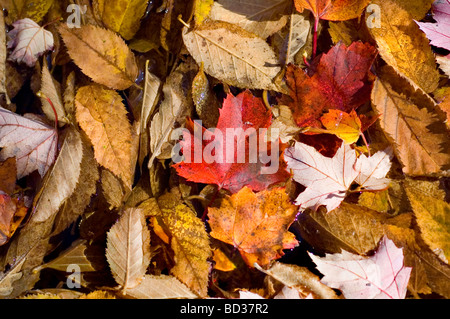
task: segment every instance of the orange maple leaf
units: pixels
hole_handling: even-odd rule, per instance
[[[247,265],[253,267],[255,262],[262,266],[267,265],[271,261],[284,255],[282,249],[291,249],[299,245],[294,235],[287,230],[294,221],[297,213],[297,208],[290,201],[288,196],[283,188],[278,188],[268,191],[266,190],[256,194],[252,192],[250,188],[245,187],[232,196],[227,196],[221,199],[218,206],[210,207],[208,212],[211,229],[211,236],[231,245],[238,249]]]

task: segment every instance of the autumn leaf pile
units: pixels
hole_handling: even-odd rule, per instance
[[[0,23],[0,298],[274,298],[279,299],[390,298],[450,298],[450,182],[450,2],[446,0],[326,0],[211,0],[103,1],[1,0]],[[229,129],[254,132],[240,139],[226,135]],[[258,151],[251,153],[252,141],[257,141]],[[174,155],[184,155],[183,160],[174,162]],[[218,140],[219,131],[228,138]]]

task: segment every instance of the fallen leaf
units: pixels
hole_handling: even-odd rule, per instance
[[[140,284],[145,274],[150,261],[150,233],[145,222],[143,211],[139,209],[131,209],[124,210],[117,223],[112,226],[107,235],[107,243],[106,256],[114,278],[121,287],[124,294],[127,294],[127,290],[135,288]]]
[[[369,4],[370,0],[317,0],[313,1],[307,0],[294,0],[295,6],[298,11],[301,12],[306,9],[310,10],[317,19],[321,18],[320,19],[336,21],[348,20],[356,18],[360,16],[365,8]]]
[[[450,222],[446,219],[450,212],[450,204],[444,201],[445,197],[445,192],[439,196],[435,194],[427,192],[427,190],[419,184],[415,184],[411,181],[405,183],[405,190],[414,213],[418,225],[421,231],[421,236],[430,248],[439,255],[439,252],[443,252],[444,257],[442,258],[447,264],[450,259]]]
[[[331,109],[320,118],[320,120],[325,128],[326,128],[327,132],[335,135],[343,140],[347,144],[352,144],[357,142],[361,135],[362,124],[360,119],[354,109],[349,113],[337,110]]]
[[[369,28],[369,31],[376,40],[381,57],[403,77],[409,81],[416,88],[420,88],[427,93],[432,92],[437,88],[439,79],[439,73],[436,68],[435,58],[425,34],[420,31],[419,27],[412,19],[408,12],[393,0],[374,0],[373,3],[380,6],[381,20],[381,28]]]
[[[239,26],[244,29],[257,35],[263,39],[267,38],[281,29],[287,23],[291,5],[289,0],[255,0],[250,3],[244,0],[221,0],[214,2],[209,16],[211,20],[224,21]]]
[[[356,254],[364,255],[376,248],[379,241],[384,234],[382,224],[386,216],[376,211],[357,205],[343,202],[338,208],[328,212],[324,209],[319,209],[316,211],[309,210],[299,215],[297,222],[301,236],[318,252],[339,253],[343,250]]]
[[[0,191],[1,191],[7,194],[12,194],[14,191],[16,187],[16,177],[17,175],[16,160],[13,156],[4,162],[0,162]]]
[[[96,82],[117,90],[124,90],[133,85],[138,75],[138,69],[133,52],[127,46],[123,40],[118,35],[111,31],[92,25],[87,25],[80,28],[69,29],[65,24],[61,24],[59,31],[71,57],[84,73]]]
[[[332,289],[321,283],[319,277],[312,273],[306,268],[295,265],[291,265],[275,262],[269,269],[265,270],[258,265],[255,265],[257,269],[278,281],[282,283],[285,287],[293,289],[297,292],[297,299],[300,292],[303,295],[317,297],[313,299],[338,299],[337,295]],[[276,297],[273,299],[282,299]]]
[[[230,260],[222,250],[218,249],[214,249],[213,252],[214,269],[221,271],[226,272],[232,271],[236,269],[236,265]]]
[[[440,122],[438,116],[426,107],[419,108],[412,100],[403,94],[395,91],[390,83],[382,79],[377,79],[372,94],[372,102],[377,113],[380,114],[380,124],[387,137],[394,142],[394,151],[403,165],[403,173],[414,176],[421,175],[428,175],[440,172],[445,167],[450,165],[450,152],[441,146],[450,143],[446,134],[440,132],[445,132],[445,128],[441,131],[435,128],[430,132],[432,126],[436,127]]]
[[[37,116],[27,115],[23,117],[17,114],[0,107],[0,145],[3,149],[0,153],[0,162],[11,157],[16,157],[17,171],[17,179],[20,179],[38,169],[39,174],[43,177],[56,159],[58,139],[58,132],[53,128],[37,120]]]
[[[47,61],[44,60],[42,71],[41,84],[40,93],[41,97],[42,109],[48,119],[54,122],[57,120],[60,127],[67,123],[66,115],[61,94],[61,86],[52,76],[49,70]],[[52,106],[50,103],[47,99],[48,99],[52,102]],[[55,110],[56,114],[57,118],[55,116]]]
[[[42,222],[54,217],[57,213],[63,204],[73,193],[76,187],[82,170],[81,163],[83,155],[83,150],[82,141],[79,133],[74,128],[68,132],[58,157],[54,165],[47,175],[39,194],[35,199],[35,203],[31,220],[34,222]]]
[[[430,44],[445,49],[450,50],[450,3],[446,0],[437,0],[433,5],[433,19],[437,22],[433,23],[416,22],[420,28],[427,36],[431,40]]]
[[[127,295],[128,295],[137,299],[192,299],[199,298],[194,293],[176,278],[172,276],[161,275],[159,276],[145,275],[140,283],[137,287],[127,290]]]
[[[34,1],[20,0],[2,0],[2,6],[8,10],[8,14],[10,18],[14,21],[20,19],[29,18],[39,23],[47,13],[55,0],[38,0]]]
[[[192,88],[192,96],[196,109],[197,113],[199,117],[207,128],[212,128],[216,126],[220,115],[219,111],[220,105],[210,85],[210,83],[203,69],[203,63],[201,63],[199,72],[196,76],[193,81]]]
[[[340,289],[346,299],[404,299],[406,295],[407,287],[411,271],[411,267],[405,267],[403,263],[403,249],[397,248],[393,242],[385,236],[381,241],[376,253],[372,256],[367,258],[352,254],[345,251],[339,254],[327,255],[324,257],[318,257],[310,253],[309,255],[317,266],[318,270],[325,275],[320,281],[333,288]]]
[[[450,77],[450,54],[446,56],[437,56],[436,58],[441,70],[449,77]]]
[[[28,208],[24,204],[22,200],[15,198],[13,198],[6,194],[0,191],[0,246],[5,245],[14,234],[27,214]]]
[[[53,34],[37,24],[37,23],[30,19],[27,18],[22,20],[16,21],[13,25],[14,29],[8,33],[11,39],[8,43],[8,49],[14,49],[9,58],[9,59],[18,63],[24,63],[30,67],[32,67],[36,64],[38,57],[45,52],[53,49],[54,43]]]
[[[238,249],[248,266],[254,267],[254,263],[264,266],[268,265],[272,260],[280,258],[283,254],[282,249],[291,249],[299,245],[294,235],[287,230],[295,219],[297,212],[296,207],[290,203],[288,196],[284,189],[274,189],[270,191],[265,190],[256,194],[252,192],[250,188],[245,187],[236,194],[222,198],[212,207],[208,209],[209,224],[211,228],[211,236],[233,246]]]
[[[384,152],[380,152],[369,158],[362,156],[357,159],[355,151],[349,146],[343,143],[333,158],[326,157],[322,155],[314,148],[305,144],[297,142],[294,147],[289,148],[285,152],[286,161],[289,169],[293,170],[294,174],[294,180],[308,188],[296,198],[296,205],[299,205],[301,211],[310,208],[316,209],[321,205],[325,205],[328,211],[331,211],[339,206],[344,199],[351,184],[355,181],[362,182],[361,188],[367,187],[371,190],[378,190],[387,188],[388,184],[388,180],[383,178],[390,170],[389,156]]]
[[[183,31],[183,38],[185,46],[198,64],[204,62],[204,68],[206,73],[228,84],[242,88],[263,89],[282,91],[280,87],[275,82],[275,78],[282,69],[278,66],[278,61],[274,52],[270,46],[262,39],[251,33],[235,25],[226,22],[218,21],[208,21],[190,31],[185,27]]]
[[[94,147],[95,157],[99,164],[108,169],[122,180],[125,186],[131,189],[132,180],[134,172],[134,165],[132,168],[132,129],[127,116],[127,111],[120,96],[117,92],[105,88],[97,84],[82,87],[78,90],[75,101],[76,107],[76,119],[91,141]]]
[[[200,25],[209,15],[212,7],[214,3],[214,0],[195,0],[195,6],[194,11],[195,21],[196,25]]]
[[[183,132],[184,140],[180,142],[185,157],[183,162],[173,165],[179,175],[187,179],[198,183],[215,184],[234,193],[240,190],[243,186],[247,186],[256,191],[264,189],[268,186],[286,180],[289,175],[284,170],[285,165],[282,157],[271,158],[279,163],[270,162],[270,166],[263,162],[262,157],[265,150],[260,144],[264,143],[265,129],[269,128],[272,118],[271,114],[260,99],[253,96],[248,90],[235,97],[231,94],[227,97],[220,112],[220,118],[215,130],[206,130],[197,123],[187,122],[188,132]],[[267,149],[271,149],[278,145],[278,150],[282,151],[278,142],[268,143]],[[255,145],[249,146],[249,139],[254,141],[259,138],[259,148]],[[197,140],[200,132],[205,135],[202,141]],[[214,147],[215,155],[212,155],[211,147]],[[216,137],[214,132],[218,132]]]
[[[447,127],[449,127],[450,129],[450,87],[443,87],[434,92],[434,96],[436,100],[439,104],[440,109],[444,112],[446,113],[446,117],[447,117],[446,121]]]
[[[137,32],[140,26],[141,19],[144,15],[147,8],[147,1],[143,0],[128,0],[124,1],[114,0],[106,2],[105,0],[95,0],[93,6],[94,9],[98,11],[97,13],[106,27],[111,30],[118,33],[126,40],[130,40]]]
[[[286,72],[286,83],[289,88],[289,96],[284,96],[280,102],[289,106],[293,112],[294,118],[298,126],[303,127],[308,126],[321,127],[319,120],[322,113],[330,109],[334,109],[349,112],[367,102],[370,98],[370,85],[368,79],[369,70],[376,56],[376,49],[369,44],[364,44],[360,42],[355,42],[348,47],[343,44],[336,45],[327,53],[322,56],[316,71],[312,77],[294,65],[289,65]]]

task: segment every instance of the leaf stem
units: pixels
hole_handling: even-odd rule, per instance
[[[319,21],[320,21],[319,17],[315,17],[315,20],[313,34],[313,47],[312,58],[313,60],[316,56],[317,52],[318,34]]]

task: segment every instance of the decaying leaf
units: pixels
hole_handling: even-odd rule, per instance
[[[297,247],[298,243],[293,234],[287,231],[289,227],[295,219],[297,212],[295,206],[291,204],[284,189],[275,189],[271,191],[263,191],[257,194],[253,193],[249,188],[245,187],[236,194],[220,199],[214,207],[209,208],[208,213],[211,230],[211,236],[222,241],[232,245],[239,250],[247,265],[254,268],[254,263],[264,266],[268,265],[270,261],[279,258],[284,254],[282,250]]]
[[[52,76],[48,67],[48,63],[44,61],[42,69],[41,86],[40,92],[41,94],[41,98],[42,108],[47,118],[54,122],[57,120],[61,126],[67,123],[66,115],[61,94],[61,86]],[[52,105],[49,103],[48,98],[52,103]]]
[[[128,289],[136,288],[142,280],[145,274],[150,261],[150,234],[145,222],[143,211],[139,209],[128,209],[123,212],[117,223],[112,227],[108,233],[108,240],[106,254],[107,259],[116,282],[120,285],[125,295]]]
[[[20,0],[2,0],[1,2],[3,7],[7,9],[9,14],[10,18],[14,21],[19,19],[28,18],[35,20],[36,22],[40,22],[44,16],[45,16],[55,0],[38,0],[34,1]]]
[[[132,297],[139,299],[193,299],[197,298],[196,294],[195,294],[175,277],[163,275],[157,276],[145,275],[140,283],[137,287],[127,290],[127,294]]]

